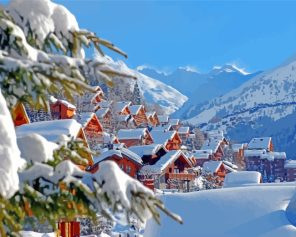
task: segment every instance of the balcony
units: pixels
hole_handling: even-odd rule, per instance
[[[196,176],[195,174],[181,173],[170,173],[166,174],[166,179],[172,179],[185,181],[186,180],[193,180]]]

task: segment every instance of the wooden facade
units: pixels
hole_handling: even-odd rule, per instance
[[[112,130],[112,114],[110,109],[108,108],[103,108],[98,110],[97,109],[96,114],[100,121],[104,129],[111,130]]]
[[[88,121],[84,124],[83,125],[84,132],[90,144],[92,142],[99,143],[103,143],[103,127],[96,115],[93,112],[92,114]]]
[[[137,127],[142,126],[147,126],[148,124],[148,120],[146,115],[146,111],[143,105],[139,105],[141,106],[137,106],[140,108],[135,111],[132,111],[132,116],[134,120]],[[134,106],[131,106],[131,110],[132,108]]]
[[[23,104],[22,103],[18,103],[14,108],[12,111],[12,115],[13,121],[15,126],[19,126],[30,123],[30,120],[27,113],[25,108]]]
[[[181,148],[182,142],[182,141],[178,133],[176,131],[173,136],[168,140],[166,144],[164,144],[166,149],[169,150],[179,150]]]
[[[69,119],[73,118],[76,113],[76,107],[62,100],[56,100],[55,102],[50,104],[50,108],[52,117],[54,119]]]
[[[155,127],[161,124],[160,123],[158,116],[156,112],[152,112],[154,113],[148,113],[146,114],[148,121],[149,125],[153,127]]]

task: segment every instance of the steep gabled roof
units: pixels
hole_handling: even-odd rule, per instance
[[[131,112],[132,115],[134,115],[138,114],[141,109],[145,107],[142,105],[132,105],[130,106],[129,107],[129,108]]]
[[[50,99],[49,99],[52,104],[59,103],[63,104],[64,105],[68,108],[72,109],[76,109],[76,106],[65,100],[59,99],[57,99],[53,96],[51,96]]]
[[[173,125],[171,126],[179,125],[180,123],[180,119],[169,119],[169,124]]]
[[[207,140],[206,140],[201,148],[201,150],[212,150],[214,154],[217,151],[222,141],[218,139],[215,139],[211,138]]]
[[[96,116],[95,113],[89,112],[82,112],[84,113],[80,113],[80,118],[78,120],[79,123],[82,124],[83,127],[85,127],[93,117],[94,116]]]
[[[178,133],[181,134],[186,134],[190,132],[190,128],[187,126],[183,127],[181,127],[178,129]]]
[[[194,150],[192,153],[193,157],[196,159],[209,159],[210,155],[212,155],[213,151],[212,153],[212,150]]]
[[[111,111],[110,110],[109,108],[101,108],[99,109],[95,112],[98,118],[104,118],[102,117],[106,116],[107,113]]]
[[[141,157],[145,156],[146,155],[155,155],[160,149],[164,149],[167,152],[166,148],[161,144],[152,144],[148,145],[134,146],[129,147],[130,150],[137,154]]]
[[[125,107],[129,107],[131,104],[131,102],[130,101],[117,101],[119,102],[115,102],[114,107],[115,112],[119,113],[119,112],[123,111]]]
[[[165,115],[158,115],[158,116],[160,123],[168,123],[169,121],[169,116]]]
[[[76,120],[72,119],[65,119],[63,120],[56,120],[48,121],[36,122],[28,124],[23,125],[16,128],[16,132],[18,137],[26,135],[32,133],[36,133],[44,137],[49,141],[53,142],[57,142],[60,138],[61,135],[68,135],[72,137],[77,137],[78,134],[82,127]]]
[[[218,171],[221,166],[223,166],[223,165],[222,161],[214,161],[210,160],[212,161],[207,161],[203,164],[203,168],[204,170],[209,172],[213,174],[214,173]]]
[[[153,139],[154,143],[158,144],[162,144],[165,145],[170,139],[174,139],[173,138],[177,132],[175,131],[168,131],[164,132],[164,131],[153,130],[150,132]]]

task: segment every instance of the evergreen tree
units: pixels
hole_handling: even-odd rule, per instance
[[[132,98],[132,100],[131,98],[132,103],[136,105],[140,105],[143,104],[142,95],[141,97],[141,92],[140,90],[137,82],[136,81],[133,89]]]

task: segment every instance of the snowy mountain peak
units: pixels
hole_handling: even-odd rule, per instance
[[[194,66],[186,65],[188,66],[182,66],[177,69],[180,70],[188,72],[199,73],[198,69]]]
[[[214,66],[211,72],[209,73],[211,74],[218,75],[216,74],[225,73],[238,73],[242,75],[249,75],[250,73],[245,70],[246,69],[240,68],[236,65],[234,64],[227,64],[223,66]]]

